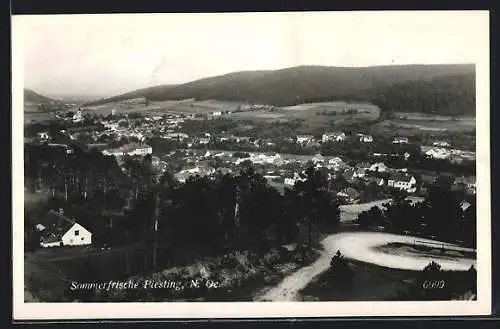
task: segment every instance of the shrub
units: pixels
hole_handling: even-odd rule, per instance
[[[335,281],[339,284],[343,285],[347,284],[351,284],[353,279],[353,272],[349,266],[348,262],[341,253],[339,249],[336,254],[331,258],[330,265],[330,270]]]

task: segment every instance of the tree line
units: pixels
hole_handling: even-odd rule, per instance
[[[470,205],[464,210],[461,198],[456,193],[439,186],[433,186],[430,190],[428,195],[423,202],[413,202],[403,197],[395,198],[393,202],[387,203],[383,205],[383,210],[376,206],[359,214],[357,220],[361,228],[366,229],[374,229],[378,227],[384,227],[385,230],[399,234],[403,234],[418,235],[437,238],[438,240],[454,242],[459,241],[469,246],[476,247],[476,202],[475,198],[470,200]]]

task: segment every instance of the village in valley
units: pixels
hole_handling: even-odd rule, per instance
[[[261,138],[254,134],[245,135],[223,131],[224,127],[217,131],[217,126],[230,125],[230,112],[215,112],[204,115],[181,114],[143,115],[137,113],[116,115],[116,109],[107,114],[92,115],[93,111],[82,112],[80,108],[66,117],[57,119],[59,123],[43,125],[35,123],[31,137],[24,138],[33,146],[44,147],[48,150],[64,150],[69,157],[76,151],[89,152],[96,150],[107,156],[113,156],[124,171],[127,160],[150,157],[153,180],[158,181],[167,170],[182,184],[192,176],[213,177],[221,174],[236,173],[251,165],[274,187],[283,193],[285,188],[292,188],[298,180],[303,180],[306,168],[312,166],[323,173],[330,184],[329,188],[346,203],[366,202],[366,190],[375,185],[379,194],[397,190],[416,196],[425,197],[430,186],[439,181],[445,180],[450,189],[465,194],[475,194],[475,151],[461,150],[459,145],[451,145],[449,141],[430,138],[424,146],[408,137],[396,136],[382,136],[380,141],[368,134],[351,130],[330,132],[314,135],[281,136],[272,138]],[[204,130],[201,126],[193,128],[189,124],[190,120],[197,122],[213,123],[214,128]],[[41,189],[40,181],[34,180],[34,189]],[[359,148],[363,153],[355,155],[355,148]],[[185,123],[189,126],[187,131],[182,130]],[[58,125],[65,128],[56,131]],[[342,150],[335,151],[337,146]]]

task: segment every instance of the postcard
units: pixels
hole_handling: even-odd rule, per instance
[[[364,11],[356,12],[210,13],[184,14],[14,15],[12,21],[12,122],[13,214],[13,294],[14,320],[157,319],[468,315],[488,315],[491,311],[491,273],[489,97],[489,13],[485,11]]]

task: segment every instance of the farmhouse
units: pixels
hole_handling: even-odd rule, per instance
[[[188,134],[177,132],[179,133],[169,133],[164,135],[163,138],[174,140],[175,139],[179,140],[183,140],[189,138],[189,136]]]
[[[105,155],[111,155],[117,157],[119,157],[125,155],[131,155],[129,156],[139,155],[143,156],[152,153],[152,147],[148,145],[144,144],[138,144],[132,143],[127,145],[126,145],[119,148],[104,150],[102,153]]]
[[[366,169],[364,168],[355,168],[354,173],[353,171],[352,179],[358,178],[362,178],[365,177],[366,173]]]
[[[285,177],[284,181],[284,185],[293,186],[294,186],[297,181],[304,181],[305,179],[300,176],[300,174],[295,172],[293,175],[293,177]]]
[[[42,140],[48,140],[50,138],[48,132],[39,132],[38,134],[37,132],[37,137]]]
[[[443,148],[434,148],[436,149],[431,149],[427,151],[425,153],[428,157],[436,159],[445,159],[449,157],[450,156],[450,152],[447,150]]]
[[[385,183],[385,182],[384,178],[380,177],[365,177],[365,180],[367,184],[371,184],[373,183],[379,186],[383,186]]]
[[[400,190],[404,190],[409,193],[412,193],[416,191],[416,184],[417,182],[414,176],[410,175],[399,174],[395,174],[388,179],[388,186],[400,189]]]
[[[356,167],[359,168],[366,170],[369,170],[370,166],[371,167],[369,163],[365,162],[361,162],[357,164]]]
[[[315,138],[311,135],[298,135],[296,138],[296,142],[300,144],[306,144],[311,142]]]
[[[317,154],[312,158],[312,162],[316,164],[317,163],[322,163],[326,160],[325,159],[321,154]]]
[[[360,193],[356,190],[353,188],[349,187],[345,189],[344,189],[337,193],[337,196],[345,199],[346,201],[351,202],[355,201],[360,195]]]
[[[236,160],[235,164],[239,165],[240,163],[245,161],[248,160],[255,164],[277,164],[282,162],[282,160],[281,156],[277,153],[273,155],[257,154],[251,154],[250,158],[240,158]]]
[[[389,168],[382,162],[378,162],[380,163],[375,163],[371,165],[368,169],[369,171],[380,172],[384,172],[388,171]]]
[[[73,122],[78,123],[76,122],[81,122],[83,120],[82,116],[82,112],[83,111],[79,110],[73,115],[72,120]]]
[[[442,147],[450,147],[450,143],[446,141],[434,141],[433,144],[433,146]]]
[[[392,142],[394,144],[407,144],[409,141],[407,137],[395,137]]]
[[[210,137],[201,137],[203,138],[199,138],[198,141],[199,144],[208,144],[210,141]]]
[[[359,140],[360,142],[367,143],[372,143],[374,141],[372,136],[370,135],[361,135],[360,139]]]
[[[205,176],[209,176],[215,173],[216,171],[215,169],[209,166],[201,165],[187,169],[185,169],[173,175],[179,182],[183,183],[190,177],[194,176],[198,176],[202,177]]]
[[[343,163],[343,160],[339,157],[333,157],[328,160],[328,163],[333,165]]]
[[[41,237],[41,241],[40,245],[43,247],[76,246],[83,245],[90,245],[92,242],[92,233],[90,232],[74,220],[69,218],[64,215],[63,209],[58,210],[60,211],[50,210],[42,220],[44,222],[37,225],[37,229],[40,231]]]
[[[334,142],[344,141],[346,138],[346,136],[344,132],[334,132],[330,133],[326,133],[322,135],[322,142],[325,143],[329,141],[336,141]]]

